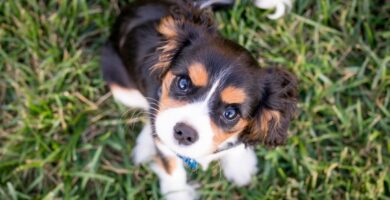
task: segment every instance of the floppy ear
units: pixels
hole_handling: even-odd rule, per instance
[[[176,56],[186,47],[189,46],[204,35],[216,33],[216,28],[214,24],[211,11],[207,9],[200,9],[199,7],[195,7],[192,2],[183,1],[179,1],[177,5],[172,6],[170,10],[170,15],[162,18],[156,28],[162,39],[161,45],[157,48],[159,54],[157,63],[152,68],[153,71],[159,71],[161,76],[163,76],[167,70],[174,61]]]
[[[242,141],[246,144],[252,145],[254,144],[261,143],[267,146],[275,146],[284,144],[287,137],[287,131],[291,120],[294,116],[296,110],[297,100],[297,81],[294,75],[285,70],[276,68],[266,68],[261,70],[259,76],[259,84],[260,98],[252,120],[251,123],[246,131],[242,136]]]

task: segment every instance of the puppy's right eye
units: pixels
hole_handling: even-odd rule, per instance
[[[191,86],[191,82],[189,78],[190,77],[184,76],[179,76],[178,78],[177,85],[178,89],[182,91],[183,92],[188,92]]]
[[[236,107],[230,106],[228,107],[227,107],[223,113],[223,116],[226,120],[231,121],[235,120],[238,117],[239,113],[238,109]]]

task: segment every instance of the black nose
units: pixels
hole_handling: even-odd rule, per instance
[[[179,142],[179,144],[187,145],[191,145],[192,144],[198,140],[198,135],[196,131],[191,127],[183,123],[177,123],[174,128],[174,135],[175,139]]]

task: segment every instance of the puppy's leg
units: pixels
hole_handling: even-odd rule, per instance
[[[133,160],[136,165],[140,164],[145,163],[152,160],[156,155],[156,148],[153,139],[151,126],[149,122],[147,122],[140,133],[137,138],[136,144],[133,150],[132,155]]]
[[[151,169],[156,173],[160,180],[160,189],[162,194],[166,199],[171,200],[188,200],[197,199],[197,195],[195,189],[191,186],[187,184],[186,172],[183,165],[182,161],[175,156],[171,156],[167,157],[158,156],[155,160],[151,165]]]
[[[176,157],[176,155],[172,154],[168,156],[165,155],[161,152],[157,152],[153,137],[152,136],[152,131],[150,123],[146,123],[137,139],[136,144],[134,148],[132,153],[133,161],[137,164],[145,163],[151,161],[150,167],[158,176],[160,180],[160,188],[161,192],[167,199],[172,200],[179,200],[196,199],[197,196],[195,191],[191,186],[187,184],[186,172],[183,165],[182,161]]]
[[[146,99],[137,89],[125,88],[113,83],[112,82],[109,86],[115,100],[123,104],[128,107],[134,108],[138,108],[142,109],[147,110],[149,107],[148,103]]]
[[[238,186],[243,186],[249,184],[253,175],[257,172],[257,159],[255,153],[253,149],[248,147],[246,149],[244,145],[239,146],[230,150],[224,154],[221,158],[221,163],[222,169],[224,174],[227,179],[233,182]]]
[[[121,59],[115,50],[112,46],[111,43],[107,43],[102,49],[101,54],[101,65],[103,73],[103,77],[108,84],[110,88],[113,95],[114,99],[129,107],[138,108],[147,110],[149,107],[148,103],[144,96],[139,92],[132,79],[129,75]]]

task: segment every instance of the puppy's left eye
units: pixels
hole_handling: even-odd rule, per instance
[[[181,91],[186,92],[190,89],[191,85],[191,81],[190,81],[189,77],[185,76],[180,76],[179,78],[178,76],[177,86]]]
[[[227,107],[223,113],[223,117],[228,120],[230,121],[234,120],[238,117],[239,113],[238,109],[236,107],[230,106],[228,107]]]

